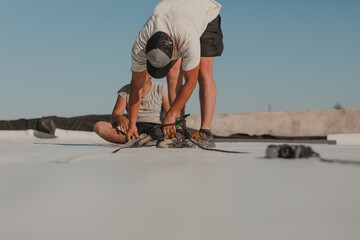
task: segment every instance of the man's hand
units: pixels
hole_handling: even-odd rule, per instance
[[[120,121],[118,127],[118,129],[126,134],[128,130],[129,126],[129,121],[126,117],[122,116],[121,115]]]
[[[139,138],[138,131],[136,126],[130,126],[127,132],[126,137],[127,141],[129,141],[133,138]]]
[[[127,133],[129,125],[129,121],[125,116],[121,115],[114,115],[116,116],[112,116],[111,123],[113,127],[114,128],[115,128],[118,134],[120,133],[125,134]]]
[[[170,112],[168,112],[165,117],[163,121],[163,125],[172,124],[174,124],[169,126],[164,126],[162,127],[164,136],[167,136],[174,132],[176,132],[175,126],[174,122],[175,124],[176,119],[175,115],[170,114]]]

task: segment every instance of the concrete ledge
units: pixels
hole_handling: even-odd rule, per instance
[[[360,145],[360,134],[352,133],[354,134],[334,134],[328,135],[328,140],[333,141],[337,141],[335,142],[339,145]]]
[[[270,112],[247,113],[229,114],[215,114],[212,126],[212,130],[215,135],[226,137],[238,133],[247,134],[251,136],[256,135],[270,135],[280,137],[287,137],[326,136],[332,134],[360,133],[360,109],[348,109],[344,110],[324,110],[302,111]],[[187,123],[188,127],[196,129],[200,128],[200,115],[191,115],[188,119]]]

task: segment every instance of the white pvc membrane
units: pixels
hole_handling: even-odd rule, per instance
[[[58,139],[37,139],[31,131],[0,133],[0,239],[54,240],[143,239],[151,240],[168,239],[176,240],[191,239],[204,239],[209,240],[232,239],[340,240],[358,240],[360,235],[360,167],[353,165],[326,163],[313,159],[295,160],[265,159],[265,150],[268,143],[218,143],[216,147],[228,150],[245,151],[250,154],[232,154],[213,152],[196,149],[158,149],[153,146],[131,149],[124,149],[115,154],[110,153],[116,148],[91,133],[57,131]],[[347,145],[311,145],[322,157],[360,161],[360,147]]]

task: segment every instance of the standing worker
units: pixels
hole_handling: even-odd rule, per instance
[[[129,128],[127,134],[127,140],[138,136],[136,121],[141,99],[141,92],[147,72],[154,78],[160,78],[167,77],[169,98],[171,103],[171,108],[166,114],[162,124],[166,125],[174,123],[187,102],[196,86],[197,81],[199,81],[199,94],[201,109],[201,128],[191,137],[204,147],[214,147],[215,145],[211,131],[211,126],[216,100],[216,87],[213,75],[213,65],[214,57],[222,55],[223,47],[220,11],[221,5],[213,0],[163,0],[156,6],[152,15],[138,34],[132,49],[132,76],[129,100]],[[164,135],[168,136],[176,131],[174,125],[163,127]],[[182,82],[183,76],[185,80],[184,86]]]

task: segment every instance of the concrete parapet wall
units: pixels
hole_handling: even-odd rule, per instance
[[[334,110],[291,111],[281,112],[259,112],[249,113],[227,114],[215,114],[212,125],[212,130],[215,135],[222,136],[228,136],[238,133],[252,135],[267,135],[287,137],[322,136],[326,136],[330,134],[360,133],[360,109],[352,109]],[[191,128],[198,129],[200,126],[200,115],[191,115],[187,122],[187,126]]]

